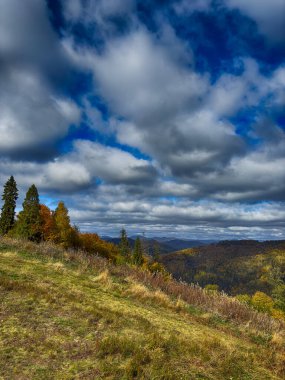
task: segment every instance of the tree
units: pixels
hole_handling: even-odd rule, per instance
[[[18,191],[16,182],[13,176],[11,176],[4,186],[4,190],[3,192],[2,199],[4,202],[1,210],[0,225],[0,233],[4,235],[8,233],[14,226],[15,222],[15,214],[16,202],[18,198]]]
[[[41,219],[40,210],[39,196],[38,191],[34,183],[27,191],[25,199],[23,203],[23,210],[19,214],[17,225],[17,234],[21,237],[34,241],[40,241],[42,237],[42,223]]]
[[[52,212],[46,205],[42,204],[40,206],[41,227],[41,229],[42,239],[46,241],[53,240],[55,236],[56,232],[55,223]]]
[[[70,218],[68,214],[68,210],[65,205],[63,201],[59,202],[53,216],[55,225],[55,242],[61,245],[65,248],[69,247],[74,246],[75,237],[76,231],[72,227],[70,223]]]
[[[158,262],[160,258],[160,247],[158,242],[156,242],[154,243],[153,252],[153,257],[154,261]]]
[[[133,256],[133,263],[139,266],[141,266],[143,263],[143,253],[142,248],[141,241],[139,237],[137,237],[135,241],[134,251]]]
[[[99,255],[108,259],[114,262],[116,262],[119,255],[119,251],[118,246],[112,243],[102,240],[97,234],[93,233],[82,233],[78,236],[80,236],[81,248],[88,253],[91,254]]]
[[[121,231],[119,247],[120,252],[122,256],[125,260],[128,260],[130,257],[130,248],[128,239],[127,234],[125,229],[123,228]]]

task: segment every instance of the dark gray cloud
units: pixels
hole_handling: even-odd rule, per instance
[[[0,155],[12,157],[16,159],[46,159],[56,155],[56,143],[66,135],[71,124],[77,124],[80,120],[80,111],[77,105],[70,99],[63,95],[62,87],[74,67],[57,36],[51,26],[45,1],[39,0],[28,0],[19,2],[14,0],[3,0],[0,4],[0,79],[1,83],[0,94],[0,131],[1,135],[0,148]]]
[[[274,43],[281,44],[285,42],[285,24],[284,20],[285,8],[285,0],[275,0],[267,1],[253,0],[249,1],[245,0],[225,0],[226,5],[230,7],[238,9],[244,14],[253,19],[257,24],[261,33],[262,33],[268,38],[270,42]]]

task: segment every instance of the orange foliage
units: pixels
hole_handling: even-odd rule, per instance
[[[113,261],[116,261],[119,254],[119,250],[118,247],[111,243],[101,240],[99,236],[97,234],[93,233],[80,233],[80,243],[82,249],[89,253],[93,254],[97,254]]]
[[[55,227],[52,212],[46,205],[42,204],[41,203],[40,208],[41,225],[42,233],[42,239],[46,241],[51,240],[53,240],[53,238]]]

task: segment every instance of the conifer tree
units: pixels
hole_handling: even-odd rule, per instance
[[[139,266],[143,264],[143,253],[142,248],[141,241],[139,237],[137,237],[135,241],[134,251],[133,256],[133,263]]]
[[[154,243],[153,252],[153,257],[154,261],[158,262],[160,257],[160,248],[158,242],[156,242]]]
[[[16,202],[18,198],[18,191],[16,182],[13,176],[11,176],[4,186],[4,189],[2,197],[3,202],[4,202],[1,210],[0,225],[0,234],[6,235],[14,226],[15,222],[15,214]]]
[[[121,231],[119,247],[120,252],[123,258],[124,257],[127,261],[130,257],[130,248],[128,239],[127,234],[125,229],[123,228]]]
[[[34,183],[27,191],[25,199],[23,203],[23,210],[19,214],[19,218],[17,224],[17,231],[18,235],[24,238],[34,241],[40,241],[42,236],[40,209],[39,196],[38,191]]]

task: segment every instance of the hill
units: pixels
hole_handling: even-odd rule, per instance
[[[180,278],[189,283],[198,283],[202,286],[209,284],[215,284],[228,293],[234,295],[241,293],[245,293],[252,294],[257,291],[263,291],[271,295],[276,282],[285,283],[285,241],[268,241],[262,242],[251,240],[243,240],[241,241],[224,241],[190,249],[178,251],[161,257],[161,261],[169,272],[173,274],[175,278]]]
[[[0,239],[0,378],[5,380],[22,379],[152,379],[259,380],[278,380],[284,377],[284,325],[264,314],[255,312],[231,298],[218,294],[209,294],[199,288],[176,282],[159,274],[155,275],[127,266],[116,266],[101,258],[74,251],[65,252],[57,247],[46,244],[35,245],[29,242]]]
[[[149,238],[139,235],[140,238],[144,245],[145,250],[148,254],[152,255],[154,251],[154,247],[158,247],[160,254],[164,254],[169,253],[180,250],[189,248],[202,246],[210,243],[211,241],[207,240],[203,241],[204,240],[193,240],[173,238],[166,238],[168,237],[161,238],[157,237]],[[120,238],[104,236],[102,240],[113,243],[117,245],[120,243]],[[134,247],[136,236],[132,236],[128,238],[131,247]]]

